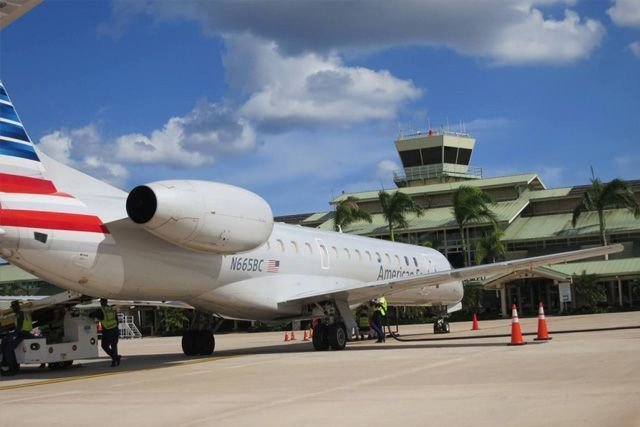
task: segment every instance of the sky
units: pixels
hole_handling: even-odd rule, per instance
[[[0,32],[0,76],[32,140],[48,155],[126,190],[145,183],[167,179],[202,179],[229,183],[250,189],[265,198],[277,215],[331,210],[330,200],[342,193],[394,188],[392,174],[402,167],[393,142],[399,135],[444,127],[454,131],[465,129],[478,141],[470,164],[481,169],[484,177],[536,172],[549,188],[588,184],[592,169],[600,179],[640,179],[640,24],[640,0],[329,1],[293,0],[145,1],[141,0],[77,1],[46,0]]]

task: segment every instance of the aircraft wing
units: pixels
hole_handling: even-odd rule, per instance
[[[623,251],[623,246],[619,244],[611,245],[522,259],[500,262],[496,263],[449,270],[408,277],[350,284],[346,286],[336,283],[335,289],[324,289],[320,291],[301,294],[282,303],[312,303],[334,298],[346,298],[351,303],[364,302],[384,294],[388,296],[394,293],[414,288],[434,286],[448,282],[461,281],[486,276],[519,271],[529,271],[541,266],[561,263],[589,258]]]

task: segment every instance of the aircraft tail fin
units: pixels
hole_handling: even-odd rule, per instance
[[[7,193],[52,194],[59,193],[52,180],[48,178],[47,174],[34,145],[28,135],[1,80],[0,83],[0,192]]]
[[[127,216],[124,207],[126,193],[70,167],[55,161],[39,151],[28,135],[2,82],[0,82],[0,226],[7,226],[74,231],[109,233],[103,222],[117,220]]]

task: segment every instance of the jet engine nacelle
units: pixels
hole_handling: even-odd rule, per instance
[[[189,180],[172,180],[156,182],[136,187],[131,191],[127,199],[126,207],[129,218],[153,234],[176,245],[194,250],[224,254],[236,253],[251,250],[265,243],[272,232],[273,224],[273,215],[270,207],[264,199],[249,191],[230,185],[213,182]]]

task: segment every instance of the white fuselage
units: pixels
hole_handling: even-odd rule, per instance
[[[275,224],[271,235],[266,243],[251,251],[230,255],[203,253],[181,248],[156,237],[127,219],[108,224],[109,234],[54,230],[36,230],[23,227],[3,227],[5,233],[0,240],[4,257],[13,263],[59,286],[94,296],[128,299],[163,300],[179,300],[226,317],[260,320],[270,320],[300,316],[303,308],[301,304],[284,303],[310,292],[324,289],[333,291],[347,285],[451,269],[445,257],[434,249],[284,224]],[[410,305],[453,305],[461,300],[463,291],[459,281],[433,286],[390,294],[388,299],[391,304]],[[47,234],[46,243],[34,238],[34,231]],[[364,302],[349,300],[351,304]]]

